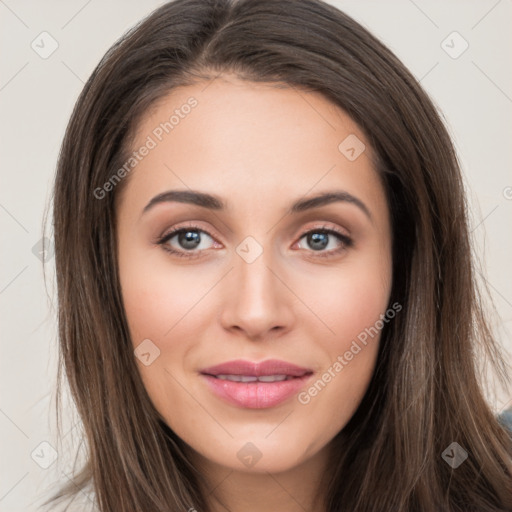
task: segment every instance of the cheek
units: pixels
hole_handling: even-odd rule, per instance
[[[180,388],[178,382],[182,381],[185,373],[193,371],[189,355],[199,344],[204,332],[211,323],[211,296],[207,295],[219,278],[212,269],[187,266],[181,268],[171,265],[164,255],[157,253],[162,249],[157,248],[150,253],[133,249],[124,253],[120,258],[120,276],[124,308],[134,349],[147,340],[151,341],[150,347],[157,355],[148,366],[138,363],[139,372],[146,388],[157,409],[161,400],[167,400],[169,394],[176,399],[180,398]]]
[[[194,309],[208,290],[207,284],[211,281],[211,277],[201,275],[201,271],[192,271],[190,266],[188,270],[172,269],[167,265],[161,263],[166,258],[137,258],[135,254],[121,262],[120,268],[123,302],[134,346],[144,338],[154,339],[157,343],[165,338],[172,338],[173,331],[179,328],[183,320],[196,313]]]
[[[313,312],[319,312],[313,324],[311,320],[310,325],[316,329],[316,334],[313,338],[323,345],[330,353],[343,351],[347,350],[352,340],[371,327],[380,319],[380,315],[385,313],[388,304],[391,285],[391,266],[389,257],[377,258],[362,258],[355,257],[350,261],[343,262],[338,268],[311,275],[306,280],[302,280],[299,290],[301,295],[307,298],[307,303]]]
[[[308,303],[313,311],[319,312],[318,317],[308,321],[310,332],[309,338],[314,339],[323,356],[317,379],[299,397],[299,402],[305,405],[311,415],[318,417],[330,417],[329,427],[333,434],[349,420],[359,405],[366,391],[374,371],[382,329],[390,320],[385,321],[391,285],[391,261],[389,255],[380,253],[382,257],[373,256],[369,259],[364,258],[342,265],[331,273],[311,278],[301,292],[304,296],[307,290]],[[390,317],[394,317],[396,311],[392,310]]]
[[[188,360],[188,354],[200,338],[207,313],[202,306],[201,297],[208,291],[204,281],[195,274],[188,272],[172,271],[157,264],[151,264],[146,255],[146,261],[137,258],[133,252],[130,259],[126,258],[121,262],[120,269],[122,293],[125,311],[134,350],[143,342],[151,341],[150,347],[151,357],[150,364],[146,365],[137,361],[140,376],[147,392],[156,409],[165,415],[170,403],[179,410],[190,405],[188,397],[178,383],[184,382],[184,362]]]

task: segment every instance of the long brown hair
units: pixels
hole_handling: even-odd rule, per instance
[[[88,460],[69,484],[55,495],[52,502],[76,494],[78,489],[90,483],[102,512],[210,510],[199,471],[187,460],[184,443],[172,432],[150,402],[137,369],[122,302],[117,265],[115,202],[129,177],[99,199],[97,192],[126,161],[135,132],[145,113],[174,88],[213,78],[226,71],[243,79],[319,92],[358,122],[377,156],[375,166],[383,181],[391,211],[393,231],[393,282],[390,303],[400,302],[404,309],[382,331],[377,367],[367,393],[353,417],[332,442],[331,462],[325,476],[327,511],[512,511],[512,440],[496,419],[484,396],[477,363],[479,354],[491,361],[502,380],[506,378],[506,367],[485,317],[476,282],[476,269],[471,251],[466,204],[459,165],[447,131],[427,94],[394,54],[348,15],[319,0],[176,0],[163,5],[121,38],[105,55],[85,85],[72,114],[61,149],[54,190],[54,226],[60,354],[59,393],[64,372],[83,425]],[[468,452],[468,458],[455,470],[441,455],[455,441]]]

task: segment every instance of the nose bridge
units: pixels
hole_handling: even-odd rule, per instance
[[[271,247],[265,247],[252,237],[248,237],[237,246],[234,258],[234,267],[231,277],[229,288],[229,295],[224,303],[223,320],[225,328],[232,328],[236,326],[246,332],[248,336],[255,337],[263,335],[268,331],[277,327],[285,327],[291,322],[290,298],[285,295],[290,293],[276,275],[277,262]],[[267,241],[272,238],[267,237]]]
[[[270,270],[274,265],[272,261],[272,251],[270,247],[258,249],[254,244],[249,241],[241,243],[237,250],[237,257],[235,260],[235,274],[242,294],[241,299],[248,294],[251,298],[258,300],[265,298],[268,304],[274,294],[275,282],[275,277]]]
[[[253,312],[270,306],[277,299],[276,294],[279,294],[277,281],[275,276],[270,270],[275,264],[272,254],[273,252],[270,246],[264,248],[261,244],[250,236],[237,247],[237,256],[235,260],[235,271],[238,291],[236,291],[239,303],[247,304]]]

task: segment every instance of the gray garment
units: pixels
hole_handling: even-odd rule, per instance
[[[504,425],[511,433],[511,437],[512,435],[512,407],[510,407],[510,408],[504,411],[500,414],[498,415],[498,419],[502,425]]]

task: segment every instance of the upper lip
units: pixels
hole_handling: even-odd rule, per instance
[[[214,376],[223,375],[261,376],[282,375],[297,377],[301,377],[312,372],[310,369],[298,366],[289,362],[274,359],[270,359],[258,363],[244,360],[235,360],[226,362],[201,370],[201,373]]]

